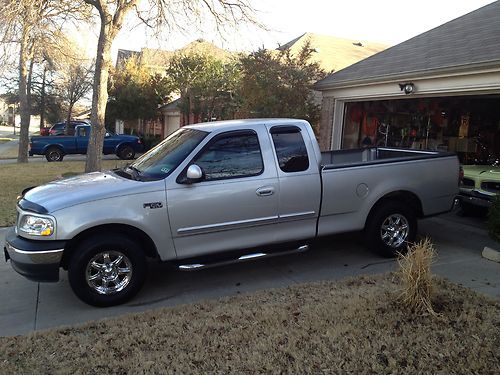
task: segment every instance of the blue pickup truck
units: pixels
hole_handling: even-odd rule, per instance
[[[74,136],[60,136],[56,137],[50,136],[35,136],[31,138],[29,155],[45,155],[48,162],[62,161],[65,155],[72,154],[86,154],[87,150],[91,126],[86,124],[76,126]],[[144,150],[144,146],[139,137],[128,135],[117,135],[108,131],[105,136],[103,150],[103,154],[115,154],[121,159],[126,160],[133,159],[136,152],[140,152]]]

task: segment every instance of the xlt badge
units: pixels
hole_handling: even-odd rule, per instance
[[[145,203],[143,204],[143,208],[158,209],[163,207],[163,206],[162,202],[152,202],[148,203]]]

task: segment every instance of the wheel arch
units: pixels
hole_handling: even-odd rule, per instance
[[[140,229],[131,225],[125,224],[104,224],[89,228],[88,228],[78,234],[67,243],[64,250],[61,265],[64,270],[68,268],[69,261],[79,242],[86,237],[101,234],[105,234],[116,233],[127,237],[138,242],[141,245],[146,256],[150,258],[155,258],[159,257],[156,245],[149,235]]]
[[[66,154],[65,151],[64,147],[60,144],[48,144],[43,148],[42,153],[44,155],[46,155],[47,151],[52,148],[56,148],[60,150],[63,153],[61,154]]]
[[[380,206],[390,201],[393,202],[398,202],[407,206],[411,208],[417,218],[423,217],[423,208],[422,203],[419,197],[414,193],[410,191],[406,190],[398,190],[386,194],[377,200],[370,210],[366,218],[365,223],[365,227],[366,227],[374,213]]]
[[[118,154],[119,150],[123,147],[127,146],[131,147],[134,151],[135,153],[135,149],[133,145],[133,144],[128,141],[124,141],[119,143],[118,143],[115,148],[115,154]]]

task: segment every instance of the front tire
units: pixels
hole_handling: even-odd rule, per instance
[[[368,247],[387,257],[393,257],[400,253],[405,253],[409,245],[414,242],[417,231],[417,220],[414,211],[410,208],[401,203],[388,201],[382,203],[370,213],[365,229],[365,239]]]
[[[46,160],[49,162],[59,162],[63,160],[64,156],[63,152],[59,148],[55,147],[52,147],[48,149],[45,154]]]
[[[147,265],[145,256],[140,246],[129,238],[116,234],[97,235],[84,240],[75,250],[69,262],[68,273],[69,282],[75,294],[84,302],[93,306],[104,307],[118,305],[126,302],[132,298],[138,293],[144,282],[146,274]]]

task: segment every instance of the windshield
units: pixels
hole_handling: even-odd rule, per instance
[[[185,128],[182,128],[172,134],[151,150],[143,155],[130,165],[130,168],[137,172],[142,177],[148,179],[162,179],[169,175],[194,149],[209,133],[203,131]]]

